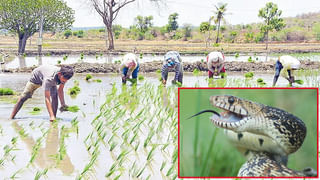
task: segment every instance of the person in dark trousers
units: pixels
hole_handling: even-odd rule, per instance
[[[289,81],[289,84],[291,87],[293,82],[294,84],[295,80],[293,74],[293,70],[296,70],[300,68],[300,61],[295,58],[291,56],[285,55],[287,56],[282,56],[277,59],[275,66],[275,73],[273,81],[273,86],[275,86],[281,72],[281,76],[282,76]]]
[[[173,84],[177,84],[178,81],[182,86],[183,74],[183,66],[182,61],[180,55],[177,51],[170,51],[166,53],[164,57],[164,61],[163,66],[161,72],[163,86],[164,84],[165,86],[168,78],[168,73],[169,69],[174,69],[175,71],[175,76],[173,80],[172,81]]]
[[[132,80],[133,84],[137,83],[137,79],[139,70],[139,66],[138,59],[136,55],[132,53],[127,53],[123,58],[122,63],[120,66],[120,72],[122,72],[122,83],[125,84],[126,84],[126,81],[130,79],[130,76],[132,76]]]
[[[73,68],[70,66],[65,66],[59,67],[51,65],[43,65],[38,67],[32,71],[31,76],[25,87],[23,92],[15,105],[11,114],[10,119],[14,119],[16,115],[21,108],[24,103],[27,99],[31,98],[36,89],[43,86],[44,90],[45,100],[46,106],[50,117],[50,121],[54,121],[56,119],[56,115],[58,107],[58,98],[60,99],[60,103],[61,107],[60,110],[64,110],[68,107],[65,103],[64,96],[64,92],[63,90],[66,82],[73,76],[74,72]]]

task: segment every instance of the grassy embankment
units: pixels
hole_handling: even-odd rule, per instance
[[[240,53],[266,53],[265,47],[265,43],[222,43],[217,47],[210,47],[206,48],[204,42],[180,41],[169,40],[171,41],[159,40],[150,41],[146,40],[141,41],[129,40],[115,40],[115,52],[132,52],[134,48],[143,53],[164,53],[170,50],[176,50],[182,53],[201,54],[212,51],[222,51],[227,54]],[[78,54],[82,52],[86,54],[106,53],[106,45],[104,39],[92,38],[83,38],[63,39],[51,38],[47,35],[44,39],[43,44],[43,54]],[[315,52],[320,52],[320,43],[271,43],[269,47],[271,53],[292,53]],[[17,52],[18,40],[16,36],[5,36],[1,35],[0,50],[14,55]],[[35,36],[30,40],[29,39],[26,48],[26,54],[37,54],[37,49],[36,38]]]

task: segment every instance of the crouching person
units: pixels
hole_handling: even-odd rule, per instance
[[[293,74],[293,71],[299,69],[300,67],[300,61],[297,59],[291,56],[285,55],[287,56],[282,56],[277,59],[275,66],[275,73],[273,81],[273,86],[275,86],[281,71],[281,76],[282,76],[289,81],[289,86],[292,86],[292,82],[293,84],[295,81]]]
[[[139,66],[138,59],[136,55],[132,53],[127,53],[123,58],[122,63],[120,66],[120,72],[122,72],[122,83],[125,84],[126,84],[126,81],[129,80],[134,84],[138,83],[137,82],[137,79],[139,70]],[[130,79],[130,77],[132,74],[132,79]]]
[[[173,80],[172,81],[173,84],[177,84],[181,86],[182,85],[183,75],[183,66],[181,58],[179,53],[175,51],[170,51],[166,53],[164,57],[164,61],[163,66],[161,72],[163,86],[164,84],[165,86],[168,78],[168,73],[169,69],[174,69],[175,71],[175,76]],[[178,81],[179,83],[179,84],[177,83]]]
[[[225,70],[224,66],[225,62],[225,58],[223,54],[220,52],[212,52],[208,54],[207,58],[208,74],[209,78],[213,78],[213,74],[215,76],[221,76],[221,78],[224,78],[225,74]]]
[[[65,66],[59,67],[51,65],[42,65],[33,70],[31,74],[31,77],[27,83],[24,90],[14,108],[11,114],[10,119],[14,119],[16,115],[21,108],[24,103],[27,99],[31,98],[35,90],[42,86],[44,87],[45,102],[50,117],[50,121],[55,121],[58,107],[58,97],[60,100],[61,109],[65,109],[67,106],[64,99],[64,91],[63,91],[65,83],[72,77],[74,73],[73,68],[69,66]]]

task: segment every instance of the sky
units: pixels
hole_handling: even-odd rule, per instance
[[[153,26],[163,26],[168,23],[168,16],[173,13],[177,12],[179,14],[178,21],[179,27],[187,23],[195,26],[199,26],[201,22],[208,21],[209,17],[213,15],[214,5],[216,5],[220,2],[227,3],[227,12],[225,19],[228,24],[244,24],[262,22],[262,20],[258,16],[258,11],[265,6],[267,2],[272,2],[278,5],[278,7],[282,12],[282,17],[293,17],[304,13],[315,12],[320,12],[320,0],[165,0],[166,4],[157,7],[148,0],[136,0],[136,2],[129,4],[122,9],[121,9],[117,18],[114,22],[114,24],[118,24],[124,27],[128,27],[134,24],[134,18],[139,15],[146,16],[153,15]],[[75,10],[75,21],[72,27],[89,27],[104,26],[104,25],[100,16],[93,8],[90,4],[90,0],[65,0],[68,6]]]

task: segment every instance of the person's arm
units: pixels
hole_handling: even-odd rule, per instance
[[[181,63],[177,62],[175,68],[175,76],[174,81],[178,81],[179,76],[180,72],[180,69]]]
[[[65,104],[64,95],[64,84],[60,84],[58,90],[58,95],[60,102],[61,108],[64,108],[68,106]]]
[[[48,112],[50,117],[50,121],[54,121],[55,120],[55,116],[53,112],[53,111],[50,94],[50,90],[45,90],[45,101]]]
[[[213,66],[212,61],[208,61],[208,70],[212,72],[213,73],[214,73],[214,69]]]
[[[132,74],[132,73],[136,67],[132,67],[134,68],[128,68],[128,73],[127,71],[126,79],[129,79]]]
[[[164,64],[161,71],[162,81],[163,85],[164,83],[165,85],[168,77],[168,65],[166,64]]]

